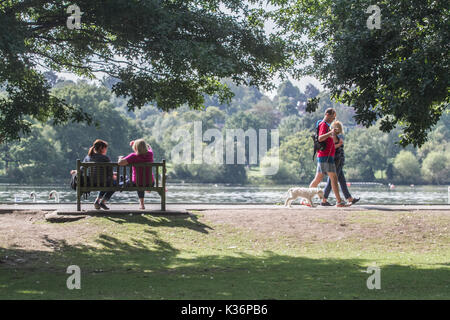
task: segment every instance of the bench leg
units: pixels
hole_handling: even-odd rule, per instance
[[[166,211],[166,203],[165,194],[164,190],[161,194],[161,211]]]
[[[81,197],[78,193],[77,196],[77,211],[81,211]]]

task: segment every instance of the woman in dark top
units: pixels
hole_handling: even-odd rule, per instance
[[[84,158],[83,162],[111,162],[110,158],[106,155],[108,146],[107,142],[99,139],[97,139],[89,150],[88,155]],[[100,191],[94,203],[94,206],[98,211],[101,207],[105,210],[109,210],[105,203],[110,199],[114,192],[115,191]],[[99,173],[99,180],[102,186],[104,180],[103,177],[104,172],[101,169]],[[92,167],[91,177],[97,177],[97,167]],[[107,184],[113,183],[109,177],[112,177],[112,172],[107,172]],[[94,184],[96,185],[96,179],[94,179]],[[108,168],[108,169],[112,170],[112,168]]]
[[[334,121],[332,124],[332,128],[337,128],[337,136],[333,135],[333,139],[335,143],[335,158],[336,172],[338,177],[338,181],[345,198],[346,198],[349,203],[354,204],[360,200],[360,198],[353,198],[349,192],[343,170],[344,162],[345,161],[343,139],[343,129],[342,124],[338,121]],[[326,186],[324,190],[324,196],[321,203],[322,206],[332,206],[327,200],[331,190],[331,183],[329,177]]]

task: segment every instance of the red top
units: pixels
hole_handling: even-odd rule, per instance
[[[138,155],[134,153],[129,154],[129,155],[124,158],[129,164],[138,163],[148,162],[153,163],[153,151],[149,148],[147,153],[142,155]],[[139,186],[147,186],[147,185],[151,186],[151,185],[154,180],[154,176],[152,171],[152,179],[150,182],[150,175],[151,169],[149,168],[145,168],[145,174],[146,178],[144,184],[143,177],[143,172],[144,168],[140,167],[142,168],[138,168],[139,174],[139,182],[140,182]],[[132,182],[137,183],[136,167],[132,166]]]
[[[335,147],[334,142],[332,137],[331,136],[326,139],[326,149],[322,151],[318,150],[318,157],[327,157],[329,156],[334,157],[335,153]],[[319,125],[319,131],[318,135],[320,138],[320,136],[329,132],[329,126],[325,121],[321,121]]]

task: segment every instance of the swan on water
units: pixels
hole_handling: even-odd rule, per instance
[[[52,199],[53,197],[55,198],[55,202],[58,203],[60,202],[59,193],[55,190],[51,190],[53,191],[50,191],[49,195],[49,199]]]
[[[33,203],[37,202],[36,201],[36,193],[35,192],[31,192],[30,194],[30,198],[33,199]]]

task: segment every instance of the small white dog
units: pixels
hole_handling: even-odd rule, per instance
[[[314,206],[312,200],[316,195],[322,200],[324,196],[323,190],[319,188],[290,188],[287,193],[287,198],[286,198],[284,206],[286,207],[287,206],[291,207],[291,203],[298,198],[302,198],[306,200],[306,203],[301,203],[312,207]]]

